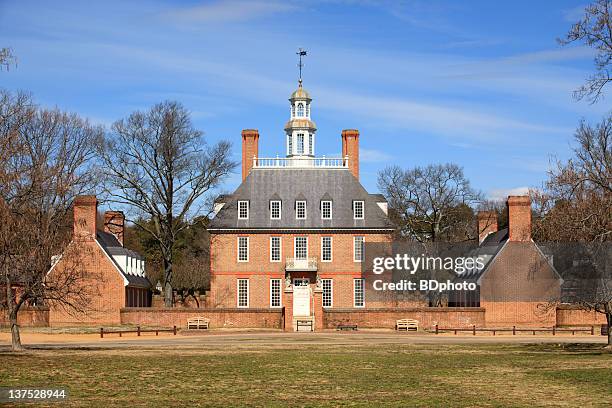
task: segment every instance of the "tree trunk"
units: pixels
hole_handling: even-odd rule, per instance
[[[173,307],[173,299],[172,276],[172,265],[171,261],[164,260],[164,269],[165,269],[164,273],[165,289],[165,307]]]
[[[17,323],[17,309],[13,308],[10,313],[10,319],[12,339],[12,351],[23,351],[24,348],[21,342],[20,335],[19,326]]]
[[[608,311],[610,312],[606,313],[608,334],[607,343],[607,348],[612,348],[612,311]]]

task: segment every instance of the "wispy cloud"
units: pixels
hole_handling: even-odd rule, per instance
[[[522,186],[524,187],[519,187],[503,189],[495,189],[488,192],[488,198],[494,200],[505,200],[508,196],[513,195],[524,195],[528,193],[529,187]]]
[[[273,15],[279,13],[297,10],[296,5],[291,3],[278,1],[252,1],[238,0],[236,1],[224,0],[207,4],[203,4],[190,7],[185,7],[171,10],[164,13],[169,17],[179,21],[191,23],[217,23],[238,22],[256,19]]]
[[[368,163],[376,163],[387,162],[392,161],[394,157],[382,151],[374,149],[369,149],[361,147],[360,150],[360,161]]]

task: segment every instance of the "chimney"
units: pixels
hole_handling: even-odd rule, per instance
[[[507,202],[508,209],[509,241],[522,242],[526,242],[531,240],[531,202],[529,196],[509,196]]]
[[[242,180],[244,181],[247,176],[251,170],[253,166],[253,158],[258,156],[258,144],[259,134],[257,129],[243,129],[242,132]]]
[[[124,246],[124,230],[125,218],[123,212],[119,211],[106,211],[104,214],[104,232],[114,235],[121,245]]]
[[[76,197],[73,203],[73,214],[74,218],[73,227],[73,240],[90,241],[94,240],[96,236],[97,220],[97,200],[95,195],[83,195]]]
[[[497,213],[493,211],[480,211],[477,216],[478,221],[479,246],[483,241],[490,233],[498,232]]]
[[[349,169],[354,176],[359,180],[359,131],[356,129],[346,129],[342,131],[342,154],[343,158],[348,156],[348,165]]]

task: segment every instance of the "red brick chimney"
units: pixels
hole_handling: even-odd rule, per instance
[[[114,235],[121,245],[122,247],[124,244],[124,231],[125,217],[122,211],[106,211],[104,214],[104,232]]]
[[[343,158],[348,156],[348,163],[349,169],[354,176],[359,180],[359,131],[356,129],[346,129],[342,131],[342,154]]]
[[[521,242],[526,242],[531,240],[531,202],[529,196],[509,196],[507,202],[508,209],[509,239],[510,241]]]
[[[486,237],[490,234],[498,231],[497,213],[493,211],[480,211],[477,216],[478,220],[478,224],[479,244],[481,244]]]
[[[243,129],[242,132],[242,180],[244,181],[247,176],[251,170],[253,166],[253,158],[258,156],[258,144],[259,134],[257,129]]]
[[[95,195],[84,195],[76,197],[73,203],[73,214],[74,218],[73,227],[73,240],[90,241],[95,240],[97,224],[97,200]]]

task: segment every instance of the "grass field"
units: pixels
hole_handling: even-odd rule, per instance
[[[526,406],[609,407],[612,403],[612,354],[601,352],[601,346],[517,345],[429,345],[343,346],[335,345],[328,347],[302,346],[290,349],[284,347],[233,349],[189,349],[42,350],[16,354],[5,352],[0,354],[0,386],[66,386],[71,394],[68,406],[109,406],[148,407],[209,405],[214,406],[283,406],[287,405],[328,406],[422,406],[519,407]]]

